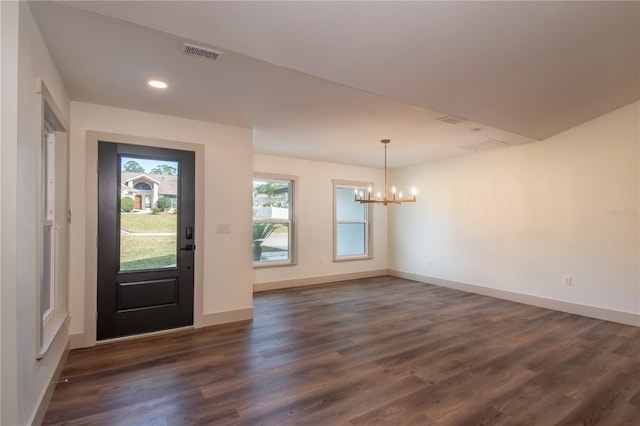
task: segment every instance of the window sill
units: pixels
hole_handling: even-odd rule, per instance
[[[369,260],[373,259],[373,256],[370,256],[367,255],[363,256],[344,256],[331,259],[334,261],[332,262],[335,262],[354,261],[363,260]]]
[[[52,315],[46,322],[42,330],[40,350],[36,355],[36,359],[39,360],[43,358],[58,335],[69,315],[68,312],[55,311]]]
[[[277,267],[296,266],[298,262],[287,261],[283,261],[279,262],[277,261],[274,261],[270,262],[253,262],[253,268],[256,269],[273,267]]]

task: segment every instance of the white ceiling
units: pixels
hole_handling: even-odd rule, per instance
[[[72,99],[76,100],[253,128],[255,152],[381,167],[383,150],[377,140],[390,137],[389,164],[397,166],[467,154],[463,146],[494,139],[514,145],[542,139],[640,99],[640,2],[278,2],[90,1],[57,3],[31,1],[31,8]],[[183,40],[225,51],[217,62],[180,55]],[[144,85],[151,78],[163,79],[171,86],[162,93]],[[455,126],[436,120],[445,115],[455,115],[470,120]]]

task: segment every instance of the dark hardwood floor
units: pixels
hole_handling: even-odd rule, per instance
[[[291,425],[295,424],[322,425],[640,425],[640,328],[617,324],[390,277],[382,277],[330,285],[255,294],[255,321],[187,331],[71,351],[62,376],[70,381],[58,385],[46,415],[45,424],[88,425]]]

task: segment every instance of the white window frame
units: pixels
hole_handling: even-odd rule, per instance
[[[69,218],[68,199],[68,144],[66,130],[67,126],[61,122],[62,114],[41,79],[38,83],[38,92],[41,96],[41,114],[42,144],[39,157],[39,177],[42,183],[37,195],[40,214],[38,218],[39,237],[38,238],[39,252],[37,264],[39,280],[36,293],[39,320],[36,333],[37,344],[36,359],[43,359],[69,316],[68,307],[68,222]],[[43,305],[43,294],[47,290],[49,298]],[[49,234],[49,242],[45,245],[45,234]]]
[[[373,187],[373,183],[367,182],[333,179],[333,261],[336,262],[373,259],[373,237],[372,233],[373,225],[373,210],[371,204],[365,204],[365,219],[354,221],[353,220],[347,221],[337,219],[337,188],[350,188],[354,195],[355,200],[355,194],[354,190],[357,189],[366,193],[369,187]],[[342,223],[361,223],[365,224],[365,240],[364,244],[365,250],[365,254],[361,255],[338,255],[338,225]]]
[[[252,183],[256,180],[270,182],[287,182],[289,185],[289,204],[288,208],[289,214],[289,219],[272,219],[268,220],[258,219],[259,220],[252,219],[252,227],[254,223],[279,223],[288,225],[288,259],[284,260],[270,260],[253,261],[253,267],[257,268],[283,266],[291,266],[297,264],[297,235],[296,228],[297,218],[296,209],[298,181],[298,176],[258,172],[254,172]]]

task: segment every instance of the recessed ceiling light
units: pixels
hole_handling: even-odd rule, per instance
[[[168,86],[165,82],[156,80],[151,80],[147,83],[152,87],[162,89],[164,89],[168,87]]]

